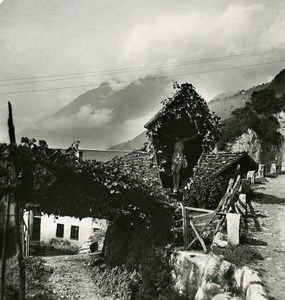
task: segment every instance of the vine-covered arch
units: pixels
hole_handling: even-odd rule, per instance
[[[173,138],[176,137],[184,139],[190,136],[198,135],[198,137],[185,143],[184,153],[188,162],[188,167],[181,171],[182,181],[186,180],[193,175],[193,169],[197,163],[203,152],[207,152],[211,150],[215,144],[220,131],[219,123],[219,119],[215,114],[211,113],[204,99],[198,94],[193,86],[187,82],[181,85],[175,84],[175,92],[174,96],[162,101],[163,107],[145,126],[148,130],[148,135],[154,147],[162,181],[163,186],[167,188],[172,186],[171,173],[171,159],[173,151]]]

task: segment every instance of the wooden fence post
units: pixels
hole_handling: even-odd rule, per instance
[[[183,234],[184,244],[184,248],[187,249],[187,247],[189,244],[189,223],[187,211],[183,204],[181,203],[182,216],[183,220]]]
[[[258,175],[259,178],[264,178],[265,176],[265,165],[263,164],[259,164]]]
[[[0,299],[3,300],[5,299],[5,283],[6,263],[6,257],[7,243],[7,239],[10,215],[10,195],[5,195],[2,199],[2,201],[5,196],[6,199],[6,204],[5,221],[3,231],[2,251],[1,260],[1,286]]]
[[[22,237],[23,237],[22,232],[22,211],[20,206],[20,202],[15,192],[11,194],[12,198],[15,205],[15,238],[17,257],[19,272],[19,300],[25,300],[25,283],[26,279],[25,268],[25,263],[23,254]],[[13,120],[12,106],[10,102],[8,102],[8,127],[10,143],[11,145],[15,145],[16,143],[15,130]],[[17,187],[17,176],[14,164],[13,163],[13,157],[11,162],[14,180]]]
[[[271,166],[270,170],[270,174],[277,174],[277,164],[276,163],[272,163]]]

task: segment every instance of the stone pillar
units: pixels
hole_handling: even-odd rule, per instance
[[[240,228],[240,214],[237,214],[229,213],[226,215],[227,221],[227,237],[228,245],[237,245],[239,244]]]
[[[264,178],[265,176],[265,165],[263,164],[259,164],[258,174],[258,178]]]
[[[285,162],[282,162],[281,168],[281,172],[284,173],[285,173]]]
[[[276,174],[277,172],[277,164],[276,163],[272,163],[271,165],[270,174]]]
[[[249,171],[247,174],[247,179],[250,179],[252,184],[256,183],[255,182],[255,171]]]

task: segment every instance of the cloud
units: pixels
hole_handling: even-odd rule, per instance
[[[174,13],[170,15],[160,16],[152,24],[138,24],[129,36],[121,53],[121,59],[127,63],[140,65],[146,61],[151,62],[161,62],[166,63],[170,59],[179,61],[187,57],[195,58],[196,57],[201,58],[201,54],[211,56],[215,53],[238,53],[246,48],[244,43],[247,42],[247,48],[253,45],[256,48],[256,43],[260,38],[258,33],[265,32],[262,30],[268,28],[268,24],[265,24],[264,19],[258,20],[259,17],[264,17],[264,6],[260,4],[251,6],[231,5],[221,14],[215,14],[210,12],[206,12],[199,14],[192,12],[183,16]],[[254,36],[254,40],[248,40],[248,36]],[[268,45],[262,47],[268,49]]]
[[[191,82],[205,99],[209,100],[219,93],[241,90],[267,81],[279,72],[283,66],[279,64],[193,75],[189,73],[280,59],[284,59],[284,54],[200,64],[194,64],[181,67],[153,68],[143,71],[138,71],[132,68],[137,66],[142,67],[206,58],[223,56],[285,47],[284,22],[283,14],[285,7],[284,1],[211,1],[197,1],[181,0],[177,6],[170,1],[159,0],[155,1],[148,0],[131,5],[122,6],[120,2],[113,0],[108,5],[90,1],[79,0],[75,3],[67,0],[60,1],[52,0],[47,2],[28,0],[17,3],[13,1],[6,1],[0,12],[0,41],[4,58],[0,62],[0,68],[5,78],[29,77],[56,74],[90,72],[98,70],[132,69],[126,72],[57,82],[49,82],[26,86],[19,86],[18,89],[36,89],[66,86],[95,85],[104,82],[102,86],[95,90],[87,91],[88,87],[17,95],[1,97],[2,104],[12,98],[17,130],[28,127],[27,135],[45,139],[55,145],[69,145],[75,139],[81,140],[83,146],[94,148],[104,148],[131,138],[142,130],[146,119],[161,107],[160,101],[172,94],[171,81]],[[6,112],[0,111],[0,139],[6,129]],[[40,119],[32,129],[29,124],[35,118]],[[153,80],[149,78],[163,75],[170,78]],[[52,118],[44,118],[53,114],[61,108],[65,108]],[[174,77],[172,75],[182,73],[189,75]],[[131,82],[139,78],[148,79]],[[6,88],[2,88],[1,92],[6,92]],[[71,106],[67,105],[76,99]],[[140,18],[133,18],[134,14]]]
[[[18,136],[27,136],[46,140],[48,144],[54,147],[68,147],[75,140],[80,140],[82,148],[94,148],[105,149],[123,141],[128,140],[141,133],[144,129],[144,125],[155,113],[161,106],[160,102],[165,98],[171,94],[172,86],[167,80],[162,79],[160,80],[143,80],[131,83],[117,91],[113,91],[110,85],[105,83],[100,86],[81,95],[71,103],[63,108],[50,118],[43,119],[40,121],[36,121],[34,125],[20,132]]]
[[[268,7],[269,3],[261,2],[259,4],[249,5],[240,4],[230,5],[222,10],[210,10],[200,11],[194,10],[189,13],[182,14],[173,12],[166,15],[160,15],[152,22],[138,24],[129,35],[120,53],[120,58],[124,65],[142,65],[146,62],[155,65],[173,62],[240,54],[285,47],[285,35],[283,34],[285,23],[281,9]],[[188,75],[177,77],[179,81],[191,81],[208,101],[220,92],[243,89],[265,81],[268,76],[277,73],[277,65],[269,65],[257,68],[248,68],[237,70],[220,72],[198,75]],[[190,73],[234,66],[244,65],[279,59],[279,55],[263,56],[200,64],[194,64],[182,67],[164,69],[167,74],[173,74]]]
[[[112,114],[112,109],[102,108],[96,109],[91,105],[85,105],[80,107],[77,113],[67,116],[54,117],[43,120],[42,124],[43,128],[48,130],[53,129],[65,129],[69,128],[73,130],[79,127],[84,128],[95,128],[103,126],[107,124],[111,120]]]

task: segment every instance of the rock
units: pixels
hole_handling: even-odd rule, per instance
[[[228,246],[228,244],[226,240],[224,240],[224,235],[220,232],[218,232],[215,236],[213,241],[213,245],[217,246],[218,247],[224,248]]]
[[[221,293],[216,295],[212,298],[210,299],[212,300],[232,300],[233,298],[227,293],[222,293],[221,295]]]
[[[258,284],[254,283],[249,286],[246,293],[246,299],[249,300],[267,300],[266,294],[264,290],[264,289],[261,284]]]
[[[198,290],[194,299],[195,300],[210,300],[216,295],[224,291],[223,290],[221,286],[221,285],[214,283],[207,282],[203,282],[199,289]]]
[[[229,149],[228,150],[232,152],[241,152],[245,151],[258,163],[261,159],[261,142],[257,135],[253,130],[249,129],[248,130],[248,131],[240,136],[232,145],[228,145]]]

